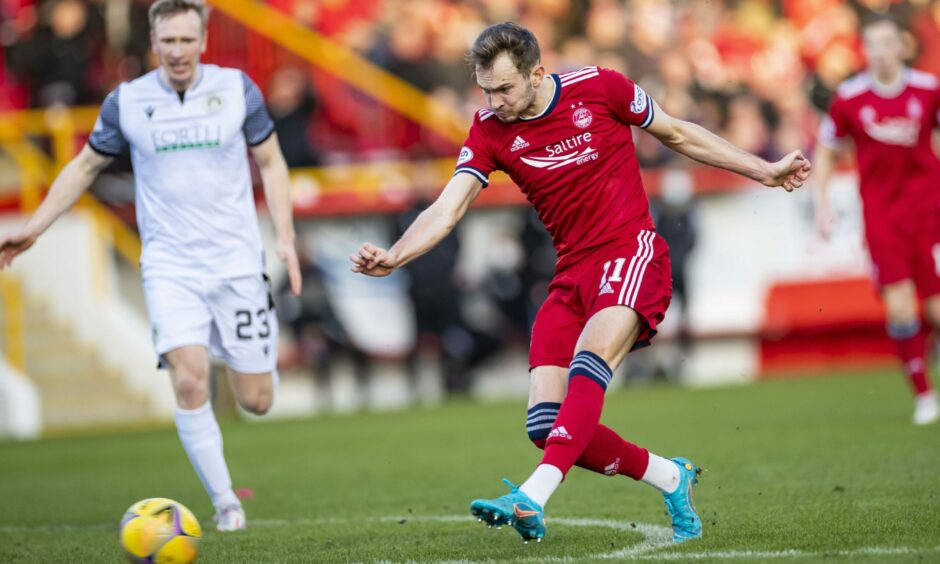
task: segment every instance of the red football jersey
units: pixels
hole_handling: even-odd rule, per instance
[[[653,227],[648,201],[642,185],[630,125],[646,128],[653,120],[653,105],[648,95],[628,78],[614,71],[591,66],[572,72],[547,77],[554,83],[553,98],[541,114],[508,124],[500,121],[491,111],[481,110],[477,113],[465,144],[460,153],[455,174],[470,173],[486,186],[490,172],[498,169],[506,172],[532,203],[553,239],[560,266],[581,251],[614,241]]]
[[[902,83],[894,92],[884,92],[869,73],[862,73],[842,83],[839,87],[829,112],[821,124],[819,142],[837,149],[845,138],[852,138],[856,148],[862,198],[867,229],[877,229],[881,226],[905,230],[916,227],[937,224],[940,212],[940,162],[931,147],[931,131],[940,125],[940,84],[934,75],[905,68]]]

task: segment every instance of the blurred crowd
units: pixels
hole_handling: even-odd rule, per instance
[[[590,64],[617,69],[637,81],[671,114],[698,122],[747,150],[770,157],[790,148],[810,146],[817,121],[815,109],[824,108],[836,84],[863,66],[857,30],[859,20],[873,13],[892,13],[907,30],[911,64],[940,75],[940,0],[581,0],[268,0],[269,4],[400,77],[469,118],[483,102],[462,59],[470,42],[487,23],[513,19],[532,29],[540,39],[546,68],[560,73]],[[0,0],[0,45],[5,63],[0,80],[0,107],[96,104],[120,81],[132,78],[156,65],[148,49],[147,0]],[[292,165],[348,160],[365,149],[375,149],[372,141],[351,141],[347,138],[375,127],[369,112],[354,112],[346,95],[336,96],[329,79],[298,65],[255,76],[273,103],[273,112],[291,137],[307,139],[309,147],[289,156]],[[390,136],[388,142],[410,155],[449,154],[419,136]],[[644,165],[661,165],[671,156],[644,135],[637,145]],[[367,117],[350,125],[350,113]]]

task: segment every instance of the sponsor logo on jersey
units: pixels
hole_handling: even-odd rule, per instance
[[[510,151],[513,152],[523,149],[531,145],[520,136],[517,136],[513,142]]]
[[[564,426],[560,426],[551,430],[551,431],[546,439],[557,438],[571,440],[573,439],[572,435],[568,433],[568,432]]]
[[[553,170],[573,163],[578,165],[598,159],[598,151],[589,145],[592,139],[592,135],[589,131],[567,138],[559,142],[545,147],[547,156],[519,157],[524,163],[535,168]]]
[[[590,126],[593,120],[593,116],[589,109],[583,107],[579,107],[572,113],[572,121],[578,128],[584,129]]]
[[[156,129],[151,132],[155,152],[160,153],[174,151],[189,150],[220,147],[222,138],[222,129],[221,125],[210,126],[201,124],[195,124],[187,126],[161,129]]]
[[[472,150],[465,146],[461,148],[458,158],[457,164],[463,164],[472,160],[474,155]]]
[[[872,106],[866,105],[859,110],[859,118],[866,133],[873,139],[885,144],[911,147],[916,146],[920,131],[920,120],[908,116],[898,117],[886,117],[879,120],[877,112]]]
[[[630,105],[631,111],[636,114],[642,114],[646,110],[647,104],[647,95],[639,85],[634,84],[634,98]]]

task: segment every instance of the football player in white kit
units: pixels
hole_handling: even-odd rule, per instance
[[[209,353],[223,359],[238,402],[248,411],[261,415],[270,409],[277,384],[277,320],[263,271],[263,249],[256,217],[246,145],[250,146],[261,172],[267,201],[277,232],[277,256],[286,263],[292,292],[300,292],[301,276],[295,249],[288,172],[259,89],[242,71],[199,63],[206,46],[207,8],[198,0],[158,0],[149,8],[152,46],[161,67],[131,82],[122,84],[107,96],[94,129],[82,151],[61,171],[40,207],[22,228],[0,236],[0,268],[9,266],[14,257],[27,249],[60,216],[71,207],[100,171],[125,149],[130,150],[134,170],[137,218],[143,246],[141,272],[156,350],[162,365],[168,367],[177,400],[176,424],[181,442],[216,509],[218,530],[241,530],[246,524],[244,509],[233,490],[223,451],[222,437],[210,403]]]

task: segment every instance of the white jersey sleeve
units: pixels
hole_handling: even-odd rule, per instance
[[[243,130],[246,141],[249,146],[256,146],[267,140],[274,131],[274,124],[267,111],[262,93],[255,83],[244,73],[242,73],[245,91],[245,97],[246,113]]]
[[[120,125],[119,97],[120,93],[120,86],[107,95],[103,102],[93,130],[88,139],[88,143],[96,152],[107,156],[116,157],[127,150],[128,143],[121,130]]]

